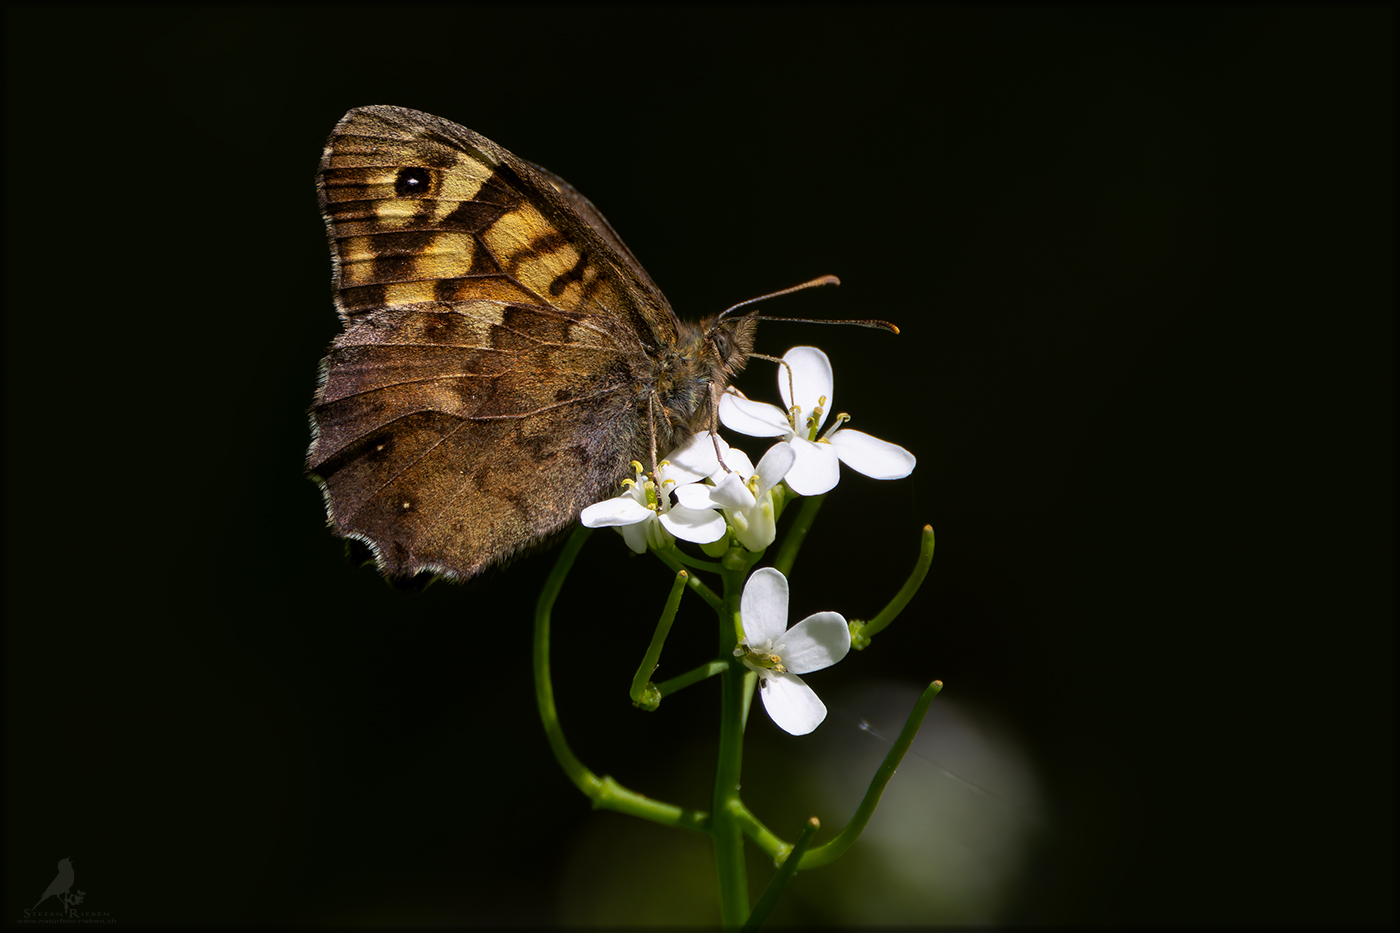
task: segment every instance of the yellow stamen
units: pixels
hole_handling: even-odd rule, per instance
[[[834,422],[822,437],[819,442],[828,443],[831,436],[840,426],[851,419],[849,414],[843,412],[837,415]]]
[[[742,643],[733,650],[736,657],[743,657],[745,661],[755,667],[779,673],[786,673],[788,669],[783,665],[780,655],[773,653],[764,653],[753,650],[747,643]]]

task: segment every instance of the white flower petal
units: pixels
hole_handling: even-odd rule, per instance
[[[719,466],[715,448],[715,437],[708,430],[697,434],[662,459],[669,465],[662,469],[663,479],[673,480],[678,485],[692,483],[710,476]],[[727,450],[727,445],[721,438],[719,442],[721,450]]]
[[[639,502],[631,494],[625,494],[588,506],[580,514],[581,524],[591,528],[630,525],[641,522],[655,514],[651,509]]]
[[[906,449],[859,431],[842,428],[832,433],[828,441],[836,451],[840,460],[858,472],[875,479],[898,479],[909,475],[915,465],[915,457]]]
[[[727,533],[727,523],[720,513],[710,508],[695,509],[682,505],[676,505],[660,516],[660,523],[677,538],[697,544],[705,544],[718,540]]]
[[[834,404],[832,368],[827,354],[815,347],[801,346],[790,349],[783,358],[792,371],[792,392],[789,391],[788,370],[784,367],[779,368],[779,384],[780,394],[789,411],[794,404],[801,406],[803,417],[810,416],[817,406],[821,405],[823,409],[821,421],[825,421]],[[807,429],[800,423],[797,427],[800,433]]]
[[[719,485],[730,473],[736,473],[746,479],[754,474],[754,466],[751,460],[743,450],[736,448],[728,448],[724,454],[724,466],[719,467],[709,478],[715,485]]]
[[[805,674],[824,669],[840,661],[849,653],[851,642],[849,627],[843,616],[834,612],[820,612],[807,617],[792,628],[784,637],[785,649],[782,653],[783,664],[792,674]]]
[[[741,617],[746,638],[751,645],[760,645],[777,640],[783,635],[787,628],[788,582],[782,573],[772,568],[761,568],[750,575],[741,596]]]
[[[769,404],[750,400],[731,387],[722,394],[719,405],[719,419],[726,427],[743,434],[762,437],[787,435],[791,430],[785,411]]]
[[[813,731],[825,718],[827,710],[815,693],[797,675],[770,673],[763,677],[763,685],[760,691],[766,710],[777,726],[794,735],[804,735]]]
[[[618,527],[618,531],[622,534],[627,545],[634,553],[643,554],[647,549],[647,530],[649,523],[642,522]]]
[[[731,473],[726,475],[708,493],[709,500],[720,508],[735,510],[744,510],[753,506],[756,500],[739,473]]]
[[[836,486],[839,479],[839,458],[835,449],[829,444],[821,444],[794,437],[788,443],[793,447],[796,454],[795,462],[784,478],[793,491],[803,496],[813,496],[826,493]]]
[[[761,497],[782,480],[792,467],[797,455],[793,447],[786,443],[779,443],[770,448],[761,459],[756,470],[758,481],[757,496]]]
[[[771,494],[766,494],[757,500],[754,506],[746,510],[729,512],[731,523],[740,544],[747,550],[757,552],[771,545],[776,538],[776,518],[774,504]]]
[[[693,483],[677,487],[672,491],[678,505],[693,509],[712,509],[722,507],[712,499],[710,495],[714,488],[703,484]]]

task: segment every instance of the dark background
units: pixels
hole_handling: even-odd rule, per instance
[[[821,693],[946,681],[943,702],[993,718],[1035,767],[1045,810],[1020,869],[986,916],[1005,922],[1390,922],[1393,918],[1392,398],[1393,14],[1389,8],[1097,9],[527,9],[353,5],[296,9],[6,8],[6,920],[19,920],[68,856],[92,908],[123,923],[580,922],[562,894],[579,858],[641,871],[679,846],[708,871],[703,843],[590,810],[549,759],[530,693],[528,614],[551,558],[529,559],[475,584],[404,596],[346,561],[302,468],[317,362],[337,329],[313,177],[326,135],[348,107],[391,102],[455,119],[571,180],[599,205],[685,318],[828,272],[844,285],[773,302],[769,314],[893,319],[904,334],[765,323],[759,350],[816,342],[834,358],[839,409],[920,457],[910,479],[879,485],[846,471],[794,573],[793,619],[822,608],[872,615],[904,576],[926,521],[940,542],[924,591],[875,647],[812,681]],[[601,533],[590,542],[556,618],[557,687],[569,736],[585,763],[644,792],[705,808],[718,695],[707,683],[643,715],[624,696],[666,587],[666,573]],[[751,803],[789,839],[804,811],[772,776],[833,767],[759,717],[749,727]],[[714,649],[709,616],[689,606],[666,653],[676,673]],[[839,866],[800,876],[782,919],[855,921],[805,905],[843,877]],[[772,368],[756,363],[740,385],[771,398]],[[907,763],[895,780],[938,780]]]

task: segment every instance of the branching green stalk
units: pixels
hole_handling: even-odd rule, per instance
[[[893,776],[918,731],[932,701],[942,689],[942,681],[934,681],[924,692],[914,706],[901,732],[872,781],[864,798],[849,822],[834,839],[806,853],[799,864],[799,869],[808,869],[827,864],[842,855],[858,838],[875,810],[885,787]]]
[[[695,557],[678,548],[674,548],[672,554],[678,563],[694,569],[712,572],[719,572],[721,566],[716,562]]]
[[[551,750],[566,775],[584,794],[593,799],[601,789],[602,783],[572,752],[562,732],[553,695],[549,661],[550,614],[569,571],[591,531],[580,524],[570,536],[546,582],[536,607],[532,658],[537,703]]]
[[[765,826],[745,805],[742,811],[738,815],[743,827],[744,834],[753,840],[763,851],[771,856],[775,865],[780,865],[792,846],[785,842]]]
[[[598,792],[590,796],[594,809],[606,809],[641,818],[666,826],[708,834],[710,830],[711,820],[705,812],[681,807],[653,799],[624,787],[608,775],[600,779],[601,785]]]
[[[918,591],[929,569],[934,552],[935,538],[933,529],[927,524],[923,529],[920,544],[920,552],[915,566],[904,584],[883,610],[872,620],[861,623],[852,623],[852,647],[859,651],[868,646],[872,637],[893,622]]]
[[[805,824],[794,844],[786,843],[762,824],[740,799],[743,736],[758,676],[732,655],[734,647],[744,636],[738,607],[748,573],[764,556],[733,546],[715,564],[696,560],[675,549],[653,553],[678,573],[654,635],[629,691],[634,702],[653,708],[660,697],[717,674],[721,681],[721,723],[711,814],[650,799],[617,783],[611,777],[595,775],[573,754],[563,734],[553,696],[549,660],[550,621],[553,606],[589,530],[579,526],[566,544],[543,590],[536,608],[533,659],[537,701],[550,748],[567,776],[597,808],[615,810],[662,824],[710,835],[714,848],[722,924],[726,929],[755,929],[765,920],[795,873],[829,863],[845,852],[863,831],[942,685],[935,680],[918,700],[848,825],[824,846],[808,848],[820,825],[814,816]],[[716,611],[719,623],[719,658],[656,686],[650,683],[685,587],[689,587]],[[933,532],[926,525],[918,563],[902,588],[874,621],[851,624],[853,645],[864,648],[870,636],[887,626],[909,602],[927,573],[934,547]],[[747,835],[779,868],[757,905],[750,910],[743,845]],[[825,497],[808,498],[780,550],[777,567],[786,575]],[[684,563],[719,571],[723,582],[723,598],[682,568]]]
[[[680,571],[675,578],[652,639],[641,663],[634,677],[629,695],[634,704],[642,704],[651,675],[657,668],[662,649],[678,609],[685,585],[690,575],[685,571]]]
[[[701,832],[709,832],[710,819],[706,813],[656,801],[628,789],[607,776],[600,778],[594,774],[573,754],[563,734],[553,696],[549,659],[550,622],[552,609],[574,560],[589,534],[589,529],[579,526],[569,538],[546,583],[536,607],[532,660],[537,703],[549,745],[558,763],[568,777],[591,801],[594,808],[615,810],[665,825]]]
[[[713,609],[717,612],[722,611],[724,603],[722,599],[707,586],[696,575],[691,574],[687,581],[687,586],[700,597]],[[679,572],[685,569],[681,562],[674,556],[679,553],[678,549],[672,549],[668,551],[652,551],[652,553],[675,572]],[[721,567],[714,567],[715,570],[721,570]]]
[[[838,857],[856,840],[876,808],[885,787],[899,765],[918,731],[932,701],[942,687],[941,681],[935,681],[924,692],[913,708],[897,740],[891,748],[869,787],[865,796],[849,824],[831,841],[807,853],[797,868],[808,869],[829,863]],[[777,864],[782,864],[793,847],[773,833],[746,809],[741,816],[744,822],[744,832]]]
[[[668,696],[684,688],[713,676],[721,674],[728,669],[730,665],[727,661],[711,661],[674,678],[669,679],[655,686],[662,697]]]
[[[757,930],[773,909],[782,893],[798,869],[802,858],[812,840],[820,827],[820,821],[815,817],[811,817],[804,825],[789,853],[783,861],[774,877],[754,908],[743,928],[745,932]]]

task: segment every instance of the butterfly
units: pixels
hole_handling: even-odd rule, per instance
[[[748,361],[758,321],[753,314],[713,317],[697,325],[680,321],[663,295],[599,211],[567,182],[456,123],[415,110],[373,105],[351,110],[338,123],[327,142],[316,180],[333,262],[335,306],[343,326],[323,361],[311,413],[312,435],[306,468],[321,487],[333,532],[368,544],[381,571],[393,577],[430,573],[465,580],[567,527],[585,506],[614,494],[633,460],[654,466],[657,457],[714,423],[717,395]]]

